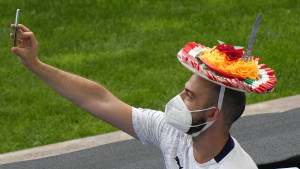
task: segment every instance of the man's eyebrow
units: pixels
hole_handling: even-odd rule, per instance
[[[189,93],[195,98],[195,96],[194,92],[193,92],[189,89],[185,86],[187,85],[184,85],[184,90]]]

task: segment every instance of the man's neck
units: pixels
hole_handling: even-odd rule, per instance
[[[194,138],[193,139],[193,151],[194,157],[197,162],[201,164],[205,163],[209,161],[218,155],[224,147],[227,142],[229,137],[229,132],[228,134],[212,132],[203,132],[198,136]]]

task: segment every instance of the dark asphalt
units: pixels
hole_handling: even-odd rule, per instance
[[[231,133],[239,142],[244,149],[253,159],[260,168],[267,168],[300,166],[300,108],[299,108],[282,113],[262,114],[243,117],[236,122],[231,129]],[[67,154],[51,157],[36,160],[26,161],[0,165],[0,169],[83,169],[154,169],[164,168],[164,161],[160,152],[158,149],[148,146],[142,145],[138,140],[129,140],[100,146]]]

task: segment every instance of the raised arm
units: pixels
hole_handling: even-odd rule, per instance
[[[20,47],[12,47],[12,51],[18,56],[23,65],[46,83],[61,95],[73,103],[77,105],[88,112],[114,126],[124,131],[132,136],[136,138],[132,123],[132,111],[131,106],[121,101],[112,94],[106,89],[102,86],[92,81],[81,77],[58,69],[54,67],[48,65],[42,62],[38,59],[37,54],[38,43],[33,33],[27,28],[23,25],[19,24],[18,34],[20,38],[17,43]],[[11,38],[14,38],[14,34],[10,33]],[[14,29],[14,24],[10,26]]]

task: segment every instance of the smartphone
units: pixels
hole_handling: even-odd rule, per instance
[[[17,41],[17,37],[18,23],[19,13],[20,9],[17,9],[16,13],[15,22],[15,28],[14,41],[14,48],[16,45]]]

